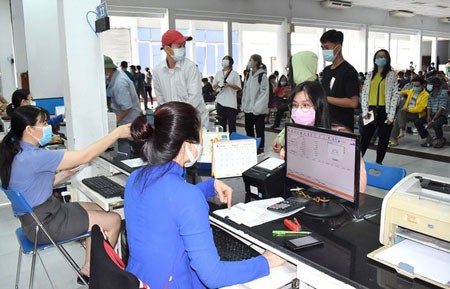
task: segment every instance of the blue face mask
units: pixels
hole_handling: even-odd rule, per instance
[[[52,137],[52,127],[49,125],[45,125],[47,126],[41,127],[35,126],[35,128],[39,128],[42,129],[43,133],[41,139],[37,139],[37,138],[33,136],[33,138],[35,138],[41,146],[43,146],[47,145],[50,141]]]
[[[284,86],[288,83],[285,81],[280,81],[280,85],[283,86]]]
[[[323,57],[325,61],[331,62],[334,61],[335,57],[333,49],[330,49],[326,50],[322,50]]]
[[[422,91],[422,87],[420,86],[414,86],[413,88],[416,93],[418,93]]]
[[[427,90],[431,92],[433,89],[433,85],[432,84],[428,84],[427,86]]]
[[[252,65],[251,62],[249,62],[247,68],[248,66],[248,70],[251,70],[252,69]]]
[[[374,61],[377,66],[380,67],[384,67],[386,64],[386,58],[377,58],[379,57],[375,58],[375,61]]]

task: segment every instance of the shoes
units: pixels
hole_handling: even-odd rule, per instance
[[[86,283],[89,285],[89,277],[82,274],[81,275]],[[80,285],[85,285],[80,277],[77,277],[77,283]]]
[[[411,127],[407,127],[406,132],[406,133],[411,134],[413,134],[413,131]]]
[[[273,125],[269,128],[274,129],[280,128],[279,127],[279,125],[274,125],[276,124]]]
[[[390,140],[392,141],[389,141],[389,147],[394,147],[398,146],[398,141],[394,140]]]
[[[444,138],[440,138],[442,139],[436,139],[434,143],[434,148],[440,148],[444,147],[445,143],[446,143],[446,139]]]
[[[429,134],[426,138],[426,140],[420,145],[423,147],[430,147],[432,146],[432,142],[433,140],[431,136]]]
[[[399,139],[405,136],[405,130],[404,129],[400,129],[400,130],[399,134],[397,138]],[[408,129],[410,129],[409,127]]]
[[[264,154],[264,149],[263,148],[259,148],[257,152],[257,156],[263,156]]]

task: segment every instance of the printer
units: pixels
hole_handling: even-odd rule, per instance
[[[413,173],[404,178],[391,189],[382,202],[379,240],[384,246],[368,254],[368,257],[393,268],[399,273],[408,277],[421,279],[443,288],[450,288],[450,195],[448,191],[450,184],[450,178],[418,173]]]
[[[269,157],[245,171],[242,174],[245,185],[245,189],[246,193],[245,198],[245,203],[253,199],[263,199],[277,197],[284,197],[285,187],[285,161],[280,159]]]

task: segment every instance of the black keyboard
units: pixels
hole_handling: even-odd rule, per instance
[[[247,245],[230,234],[219,228],[211,225],[212,228],[214,240],[219,255],[222,261],[238,261],[248,259],[254,257],[262,255]]]
[[[86,185],[88,187],[101,195],[106,198],[110,198],[115,197],[122,196],[124,192],[124,187],[104,176],[97,176],[93,177],[82,179],[82,183]]]

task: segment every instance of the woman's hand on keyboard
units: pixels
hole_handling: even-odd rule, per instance
[[[286,260],[271,252],[266,250],[262,255],[268,260],[269,266],[271,268],[273,268],[284,264],[285,262],[286,264]]]
[[[227,185],[221,181],[216,179],[214,183],[214,188],[222,204],[223,203],[227,203],[227,207],[229,208],[231,207],[232,199],[232,195],[233,191],[232,188]]]

